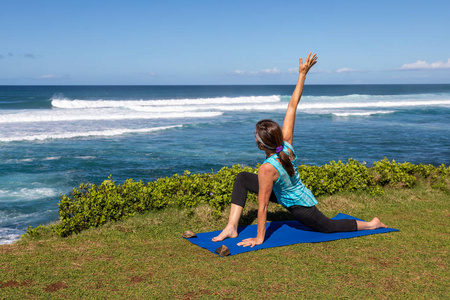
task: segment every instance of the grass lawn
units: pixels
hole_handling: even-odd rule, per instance
[[[220,217],[215,216],[208,206],[199,206],[191,210],[172,208],[150,212],[64,238],[59,237],[47,229],[38,237],[26,237],[11,245],[0,245],[0,299],[449,299],[449,202],[449,194],[430,188],[422,182],[412,189],[386,189],[383,196],[372,196],[365,193],[342,193],[331,196],[319,197],[319,208],[330,217],[340,212],[368,220],[377,215],[386,225],[401,231],[322,243],[302,244],[259,250],[223,258],[202,249],[181,238],[181,233],[189,228],[197,232],[220,230],[226,223],[228,210]],[[289,219],[290,215],[282,208],[271,204],[268,220],[272,221]],[[242,225],[256,223],[256,203],[249,203],[244,212]]]

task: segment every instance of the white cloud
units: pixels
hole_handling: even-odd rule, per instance
[[[66,75],[57,75],[51,74],[47,74],[45,75],[39,76],[38,79],[64,79],[69,77]]]
[[[245,71],[241,70],[235,70],[231,72],[228,74],[235,75],[244,75],[245,73]]]
[[[298,68],[291,68],[286,71],[282,71],[276,67],[275,67],[271,69],[264,69],[257,71],[248,71],[240,70],[238,69],[227,73],[228,75],[243,76],[259,76],[274,75],[278,75],[283,76],[293,74],[298,74],[299,70]],[[324,73],[324,71],[322,70],[316,69],[312,69],[308,72],[311,73]],[[353,70],[356,72],[359,70]],[[330,70],[328,73],[332,73]]]
[[[337,70],[336,69],[336,73],[349,73],[360,72],[359,70],[348,68],[342,68]]]
[[[56,78],[56,75],[52,74],[49,74],[45,75],[39,76],[39,79],[52,79]]]
[[[259,71],[253,72],[257,75],[262,75],[260,74],[265,75],[276,74],[280,74],[281,72],[278,68],[274,67],[273,69],[264,69]]]
[[[276,67],[272,68],[274,69],[265,69],[257,71],[251,71],[247,72],[243,70],[235,70],[231,72],[227,73],[230,75],[240,75],[238,76],[247,75],[253,76],[264,75],[278,75],[283,73]]]
[[[257,71],[251,71],[237,70],[227,73],[230,75],[241,75],[254,76],[275,75],[281,75],[298,74],[299,70],[298,68],[290,68],[286,71],[282,71],[276,67],[275,67],[271,69],[265,69]],[[344,67],[335,71],[326,71],[318,69],[313,68],[307,73],[311,74],[328,73],[328,74],[339,73],[364,73],[368,71],[362,71],[357,69],[353,69]]]
[[[426,61],[418,60],[417,62],[408,64],[404,64],[403,66],[398,69],[401,70],[427,70],[446,69],[450,69],[450,58],[445,62],[439,61],[432,63],[427,63]]]

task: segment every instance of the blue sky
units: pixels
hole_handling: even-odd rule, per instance
[[[78,84],[145,84],[294,84],[297,78],[298,58],[312,51],[318,53],[319,61],[307,78],[308,84],[351,84],[450,83],[450,1],[402,1],[320,1],[233,1],[196,0],[184,1],[119,1],[71,0],[45,1],[1,0],[0,8],[0,85],[31,84],[41,85]]]

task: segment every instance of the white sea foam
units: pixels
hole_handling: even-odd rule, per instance
[[[33,159],[7,159],[3,161],[3,163],[14,164],[25,162],[31,162],[35,160]],[[1,195],[1,191],[0,189],[0,193]]]
[[[10,244],[16,241],[20,238],[21,235],[25,233],[25,231],[21,230],[8,228],[4,228],[0,227],[0,245],[6,244]]]
[[[258,104],[250,105],[246,104],[238,105],[219,105],[211,106],[213,105],[191,106],[169,106],[165,107],[147,106],[129,106],[128,108],[136,111],[160,113],[161,112],[178,112],[197,111],[201,111],[205,110],[210,111],[218,111],[222,112],[227,111],[246,111],[250,110],[265,111],[270,111],[283,109],[284,111],[287,107],[287,103],[279,102],[281,103],[269,104]]]
[[[113,109],[91,109],[93,110],[67,111],[63,111],[55,112],[51,110],[41,110],[21,112],[12,114],[6,114],[0,115],[0,123],[18,123],[41,122],[54,122],[77,121],[121,120],[148,119],[165,119],[188,118],[207,118],[219,116],[223,113],[221,112],[179,112],[157,113],[152,114],[146,113],[131,113],[125,110],[118,111]]]
[[[273,111],[286,109],[287,105],[286,101],[281,101],[281,96],[255,96],[251,97],[231,97],[184,99],[154,100],[83,100],[53,99],[52,104],[56,109],[47,110],[29,110],[17,112],[3,112],[0,116],[0,123],[6,124],[40,122],[102,121],[117,120],[156,119],[193,118],[210,118],[220,116],[225,112],[248,111]],[[415,95],[410,97],[404,95],[396,96],[347,95],[349,96],[325,96],[319,97],[305,96],[299,106],[299,110],[309,113],[324,113],[319,110],[342,109],[400,108],[424,106],[450,106],[450,99],[437,99],[427,100],[422,96]]]
[[[56,156],[54,157],[47,157],[42,159],[42,160],[47,161],[57,160],[61,158],[62,157]]]
[[[14,190],[0,190],[0,201],[7,201],[16,200],[25,201],[29,200],[32,201],[36,199],[51,197],[58,196],[59,192],[53,188],[39,187],[41,188],[22,188]]]
[[[355,94],[336,96],[314,96],[306,95],[302,97],[302,101],[309,101],[311,100],[319,102],[340,102],[344,103],[357,102],[373,102],[388,101],[392,102],[405,101],[425,101],[444,100],[449,101],[449,94],[443,94],[411,94],[389,95],[375,95],[359,94]]]
[[[209,105],[227,104],[244,103],[256,103],[258,104],[263,103],[280,102],[282,97],[275,95],[271,96],[258,96],[236,97],[199,98],[193,99],[179,99],[157,100],[77,100],[79,99],[72,100],[65,98],[61,99],[57,98],[52,99],[52,106],[58,108],[73,109],[78,108],[104,108],[119,107],[142,106],[183,106],[202,105],[200,106]]]
[[[0,137],[0,142],[25,141],[29,141],[53,139],[67,139],[85,137],[100,137],[115,136],[130,133],[145,133],[163,130],[180,127],[183,125],[173,125],[171,126],[166,126],[150,128],[132,129],[111,129],[99,131],[75,132],[55,133],[39,134],[23,136],[4,137]]]
[[[300,103],[300,109],[325,109],[338,108],[336,109],[345,108],[381,108],[404,107],[433,106],[450,105],[450,100],[435,100],[433,101],[387,101],[369,102],[335,103]]]
[[[31,162],[35,160],[34,158],[27,158],[25,159],[21,159],[18,161],[23,162]]]
[[[395,112],[393,111],[365,111],[363,112],[333,112],[332,114],[339,117],[360,116],[369,116],[377,114],[387,114]]]
[[[34,220],[42,218],[43,215],[54,215],[54,210],[38,210],[34,212],[30,213],[25,213],[17,211],[12,211],[8,212],[0,209],[0,244],[10,244],[19,239],[21,235],[27,231],[23,229],[19,229],[16,227],[26,228],[30,224],[30,220]],[[31,199],[32,201],[37,199]]]
[[[263,110],[268,109],[278,109],[286,107],[286,103],[281,101],[281,96],[274,95],[272,96],[227,97],[209,98],[185,99],[153,100],[79,100],[61,99],[57,98],[52,100],[52,106],[57,108],[72,109],[115,108],[128,108],[134,110],[160,113],[175,112],[203,111],[205,110],[220,111],[254,110],[259,108]],[[369,95],[353,94],[355,95],[335,96],[303,96],[301,104],[302,109],[315,108],[350,108],[355,107],[359,108],[384,107],[394,107],[450,105],[450,99],[436,99],[436,95]]]
[[[53,109],[43,109],[12,111],[0,111],[0,127],[5,130],[0,130],[0,142],[27,141],[41,141],[51,139],[65,139],[89,137],[102,137],[115,136],[130,133],[142,133],[165,129],[165,127],[135,129],[129,127],[142,127],[142,120],[160,120],[182,118],[190,119],[218,117],[227,112],[232,113],[250,111],[262,112],[267,111],[286,111],[288,96],[254,96],[252,97],[229,97],[186,99],[150,100],[74,100],[60,97],[52,99]],[[420,107],[439,106],[450,107],[450,101],[447,94],[436,96],[427,100],[425,95],[371,96],[367,95],[327,96],[315,97],[306,95],[299,104],[298,111],[310,114],[331,114],[338,117],[363,116],[391,113],[398,109],[413,107]],[[116,126],[117,121],[122,122],[119,128],[111,128]],[[55,160],[60,158],[54,157],[49,157],[45,160]],[[130,122],[140,124],[130,126]],[[110,121],[115,121],[113,127]]]

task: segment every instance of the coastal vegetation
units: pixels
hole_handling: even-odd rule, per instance
[[[397,232],[323,243],[299,244],[250,252],[224,258],[196,246],[180,236],[187,228],[197,232],[220,230],[226,223],[229,211],[229,197],[235,174],[243,170],[255,172],[257,168],[236,166],[225,168],[214,174],[192,174],[188,172],[148,183],[130,180],[118,185],[110,178],[99,185],[83,184],[70,195],[61,195],[60,210],[66,209],[67,226],[62,219],[58,223],[32,228],[16,244],[0,246],[0,299],[82,299],[86,298],[105,299],[309,299],[442,299],[447,297],[450,279],[448,271],[449,229],[449,168],[396,162],[385,159],[369,167],[353,160],[346,162],[332,162],[323,166],[300,166],[299,171],[305,182],[318,196],[320,210],[330,217],[340,212],[366,219],[377,216],[390,227],[401,229]],[[257,216],[257,200],[252,194],[243,214],[240,225],[254,224]],[[291,218],[288,212],[278,205],[270,203],[268,221],[286,220]]]
[[[116,221],[126,217],[156,209],[160,209],[170,206],[189,209],[201,204],[206,204],[212,208],[215,214],[220,215],[224,208],[230,205],[231,192],[235,177],[240,171],[255,172],[259,169],[246,166],[235,165],[230,168],[226,166],[214,174],[191,174],[188,170],[181,175],[177,174],[146,183],[129,179],[122,184],[117,184],[110,178],[99,185],[83,183],[78,188],[74,188],[70,195],[62,195],[59,204],[59,222],[51,226],[58,235],[65,237],[89,228],[99,226],[111,221]],[[374,163],[372,167],[368,167],[363,163],[351,159],[345,164],[340,161],[318,166],[301,165],[297,168],[305,185],[317,196],[328,195],[346,191],[365,191],[372,195],[383,193],[382,187],[405,188],[412,188],[419,178],[428,181],[431,187],[441,189],[446,192],[450,192],[449,183],[450,167],[406,163],[397,163],[386,158]],[[26,232],[31,235],[37,234],[41,228],[30,228]],[[256,195],[250,195],[252,200],[256,199]]]

